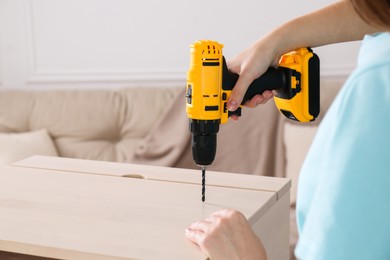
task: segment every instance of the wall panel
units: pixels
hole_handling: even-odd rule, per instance
[[[100,87],[184,85],[185,75],[189,60],[189,45],[194,41],[200,39],[215,39],[225,44],[224,52],[228,59],[249,45],[255,40],[285,21],[333,2],[329,0],[310,1],[305,0],[291,1],[279,0],[269,1],[247,0],[199,0],[195,1],[181,0],[160,1],[156,0],[131,1],[124,0],[1,0],[3,19],[2,33],[4,40],[1,49],[3,64],[3,83],[9,87]],[[328,77],[345,77],[354,67],[359,43],[348,43],[337,46],[327,46],[316,49],[322,60],[322,74]]]

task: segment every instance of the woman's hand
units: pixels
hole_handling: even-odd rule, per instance
[[[260,260],[267,259],[266,256],[265,250],[260,240],[255,234],[243,214],[237,211],[225,209],[212,214],[206,219],[192,223],[190,227],[185,230],[185,235],[187,239],[199,246],[200,250],[207,255],[210,259],[217,260],[252,259]]]
[[[235,111],[241,103],[244,96],[249,86],[254,80],[262,75],[268,68],[268,67],[277,65],[279,58],[276,53],[275,45],[269,48],[270,40],[266,37],[258,41],[250,47],[239,54],[232,59],[228,61],[228,67],[230,71],[239,75],[239,77],[229,99],[227,107],[231,111]],[[265,103],[274,96],[274,92],[267,90],[261,94],[255,96],[250,100],[245,103],[245,106],[252,108]],[[231,116],[234,121],[239,118],[236,116]]]

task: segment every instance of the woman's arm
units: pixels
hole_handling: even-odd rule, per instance
[[[290,21],[284,24],[260,39],[247,49],[228,62],[228,66],[231,71],[240,75],[230,97],[228,105],[229,110],[234,111],[242,101],[244,95],[248,87],[252,81],[262,75],[270,65],[276,66],[282,54],[301,47],[315,47],[334,43],[358,40],[362,39],[365,34],[370,34],[381,30],[369,25],[359,17],[349,0],[343,0],[316,11]],[[250,107],[254,107],[272,97],[271,92],[267,91],[263,95],[259,95],[250,100],[246,105]]]

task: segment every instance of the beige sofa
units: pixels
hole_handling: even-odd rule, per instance
[[[121,162],[137,163],[185,168],[196,168],[191,156],[190,137],[185,109],[184,88],[129,88],[117,90],[88,90],[18,91],[4,90],[0,92],[0,164],[6,164],[36,154]],[[228,172],[285,177],[292,178],[291,213],[291,242],[292,248],[298,238],[294,222],[294,215],[296,184],[300,167],[320,121],[343,81],[321,81],[321,115],[315,123],[298,124],[284,118],[277,110],[272,101],[255,109],[244,109],[242,118],[236,123],[231,122],[221,126],[218,136],[217,156],[210,170]]]

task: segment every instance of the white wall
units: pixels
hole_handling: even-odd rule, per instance
[[[280,0],[267,1],[263,0],[165,0],[39,0],[0,0],[0,87],[25,88],[99,87],[146,86],[184,86],[186,72],[189,60],[189,44],[199,39],[213,39],[225,44],[224,53],[227,58],[231,57],[276,26],[290,19],[331,3],[333,0],[298,0],[294,1]],[[324,77],[344,77],[354,69],[359,42],[344,44],[337,46],[328,46],[315,49],[321,59],[321,72]]]

